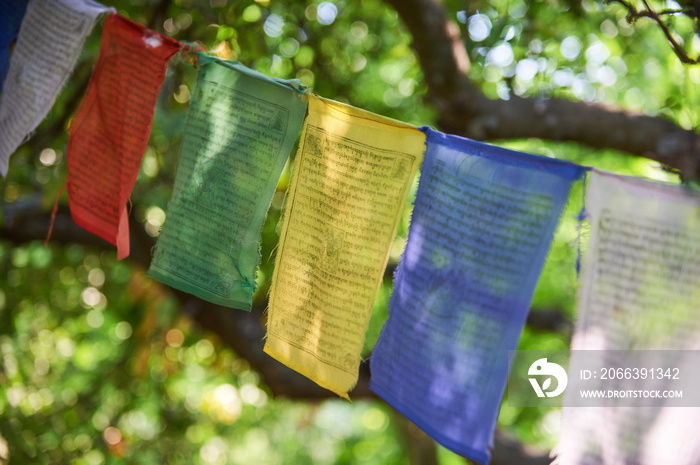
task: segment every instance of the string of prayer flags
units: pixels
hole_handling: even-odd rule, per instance
[[[408,193],[424,151],[425,135],[413,126],[319,97],[309,96],[309,113],[304,126],[282,222],[281,236],[271,288],[265,352],[324,387],[347,399],[349,390],[356,384],[364,336]]]
[[[90,0],[29,0],[15,47],[10,58],[10,64],[0,104],[0,175],[6,176],[10,157],[44,119],[53,105],[60,91],[72,72],[84,43],[99,15],[111,9]]]
[[[129,242],[127,202],[137,177],[143,155],[146,151],[157,96],[165,75],[168,59],[180,49],[180,43],[113,13],[105,20],[99,57],[88,88],[69,130],[70,134],[67,153],[68,171],[67,189],[72,217],[76,224],[117,246],[119,260],[129,255]]]
[[[387,321],[371,356],[371,389],[438,442],[457,453],[483,464],[488,463],[498,412],[508,373],[508,351],[515,349],[537,281],[572,183],[584,175],[584,168],[563,161],[511,151],[423,128],[427,134],[427,147],[405,251],[396,273]]]
[[[632,367],[619,359],[633,351],[645,353],[644,368],[680,368],[680,376],[687,380],[697,369],[697,352],[700,344],[700,196],[683,187],[610,174],[594,170],[590,177],[586,203],[591,227],[590,242],[577,304],[579,316],[572,341],[571,367],[578,365],[584,351],[594,350],[602,356],[600,367]],[[620,399],[610,399],[608,406],[564,408],[562,429],[555,463],[559,465],[581,465],[591,463],[606,465],[629,463],[648,465],[663,463],[688,465],[700,463],[699,408],[678,408],[659,405],[644,407],[622,405]],[[631,386],[623,379],[597,377],[587,381],[586,389],[621,392]],[[677,388],[679,381],[657,376],[655,388],[660,392]],[[576,394],[567,390],[564,401],[567,406],[567,397]],[[641,380],[631,387],[640,389]],[[650,364],[651,357],[657,358],[656,364]]]
[[[10,49],[12,44],[17,38],[22,20],[25,14],[28,0],[6,0],[0,4],[0,92],[2,91],[3,85],[9,66]]]
[[[250,311],[256,284],[256,269],[260,260],[259,241],[266,214],[283,168],[301,127],[308,103],[299,89],[300,84],[264,76],[240,64],[198,54],[199,72],[188,115],[173,193],[148,274],[159,281],[214,303]]]

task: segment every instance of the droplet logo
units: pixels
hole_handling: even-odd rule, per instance
[[[546,357],[533,362],[528,371],[528,376],[547,376],[541,387],[537,378],[530,377],[529,380],[538,397],[556,397],[563,393],[568,383],[568,377],[566,372],[563,367],[556,363],[547,361]],[[556,378],[557,382],[556,389],[548,391],[552,383],[552,378]]]

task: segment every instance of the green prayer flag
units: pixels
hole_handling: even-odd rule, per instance
[[[199,71],[183,136],[183,142],[173,191],[166,218],[156,246],[148,275],[168,285],[213,303],[250,311],[256,284],[256,270],[260,260],[259,241],[264,220],[281,173],[303,122],[307,105],[301,85],[296,81],[288,81],[266,77],[240,64],[198,54]]]

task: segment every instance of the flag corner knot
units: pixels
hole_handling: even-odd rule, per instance
[[[182,42],[182,46],[180,49],[180,60],[184,63],[192,65],[195,68],[197,68],[198,62],[198,53],[206,53],[206,48],[201,41],[197,41],[193,42]]]

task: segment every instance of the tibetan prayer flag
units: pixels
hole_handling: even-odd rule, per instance
[[[211,302],[250,311],[256,284],[256,269],[260,259],[259,242],[264,220],[285,163],[301,128],[307,105],[297,83],[267,77],[238,64],[200,54],[198,58],[199,73],[186,124],[173,194],[148,274],[157,280]]]
[[[324,387],[345,398],[357,380],[361,351],[373,304],[383,276],[390,250],[407,196],[425,147],[425,135],[413,126],[312,95],[287,199],[271,290],[265,352]]]
[[[115,14],[111,14],[105,21],[99,57],[90,84],[71,125],[67,156],[69,171],[67,185],[71,213],[76,224],[117,246],[119,260],[129,255],[129,242],[127,202],[137,177],[143,155],[146,150],[157,96],[165,74],[168,59],[180,49],[180,43]]]
[[[508,374],[508,351],[516,348],[535,287],[572,183],[584,174],[583,168],[563,161],[515,152],[427,129],[427,147],[409,232],[407,246],[397,271],[389,309],[389,316],[371,357],[371,389],[441,444],[459,454],[482,463],[488,463],[498,413]]]
[[[582,352],[592,350],[602,355],[601,367],[636,368],[618,360],[632,351],[649,351],[644,357],[648,364],[637,368],[671,370],[680,367],[680,379],[686,380],[697,371],[700,340],[700,194],[683,187],[595,171],[591,174],[587,195],[587,207],[591,229],[590,241],[577,305],[578,317],[572,341],[571,367],[587,356]],[[561,433],[555,463],[559,465],[584,465],[590,463],[602,465],[633,464],[646,465],[660,464],[693,465],[700,463],[700,408],[668,407],[665,401],[651,407],[631,407],[616,399],[608,399],[607,406],[564,408]],[[631,386],[626,379],[596,377],[586,382],[586,388],[619,393]],[[663,376],[656,379],[655,392],[677,389],[679,381]],[[577,393],[566,391],[564,405],[570,405]],[[634,383],[633,388],[648,389],[650,385]],[[684,397],[691,397],[693,393],[683,391]],[[651,367],[650,357],[657,359]]]
[[[63,86],[71,74],[84,43],[99,15],[111,9],[90,0],[29,0],[19,35],[11,57],[0,106],[0,175],[6,176],[10,157],[37,127],[49,112]]]
[[[3,83],[8,71],[9,65],[10,47],[17,37],[19,32],[22,21],[25,14],[28,0],[5,0],[0,6],[0,92],[2,91]]]

